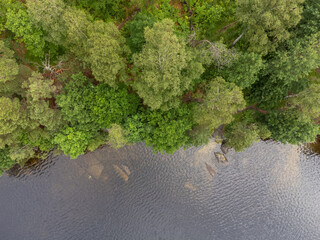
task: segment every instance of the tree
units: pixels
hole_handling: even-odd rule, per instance
[[[98,81],[107,83],[109,85],[114,88],[116,88],[119,81],[125,81],[125,72],[126,66],[124,56],[128,50],[125,46],[125,39],[121,35],[116,26],[112,23],[105,23],[101,21],[97,21],[88,29],[89,35],[89,55],[86,60],[90,64],[93,74]]]
[[[254,123],[248,123],[244,121],[239,121],[241,122],[236,122],[231,124],[226,127],[225,133],[224,135],[226,139],[226,145],[235,149],[235,151],[239,152],[249,147],[255,142],[259,141],[261,138],[264,139],[270,137],[271,133],[265,125],[258,124]]]
[[[297,144],[304,143],[313,142],[319,132],[319,126],[314,124],[308,119],[302,118],[300,114],[296,111],[292,110],[288,110],[286,111],[275,111],[271,113],[266,116],[266,121],[268,128],[271,132],[271,138],[275,140],[275,141],[279,141],[283,143]]]
[[[220,125],[230,123],[233,119],[233,115],[239,110],[245,107],[245,103],[242,92],[234,83],[227,83],[222,77],[217,77],[217,78],[209,82],[206,88],[206,92],[202,103],[198,104],[195,110],[194,116],[194,120],[200,125],[204,124],[208,126],[212,130],[216,128]]]
[[[53,43],[57,45],[64,45],[67,31],[63,16],[65,12],[66,7],[63,0],[27,0],[26,4],[30,18],[36,26],[41,27],[47,34],[46,40]]]
[[[279,43],[289,39],[290,35],[289,29],[295,27],[300,20],[303,7],[302,4],[305,0],[237,0],[237,14],[239,19],[244,26],[245,30],[245,36],[250,45],[249,50],[266,55],[268,52],[275,51]]]
[[[39,125],[45,126],[49,131],[54,130],[58,128],[61,123],[61,114],[59,110],[50,108],[48,99],[52,98],[56,88],[52,79],[43,78],[41,74],[37,72],[33,72],[31,77],[27,78],[29,79],[23,83],[23,87],[26,89],[27,101],[27,107],[29,111],[29,116],[31,120],[39,123]]]
[[[107,84],[101,84],[96,87],[94,91],[94,95],[92,101],[87,103],[87,107],[91,110],[91,116],[94,122],[101,128],[108,129],[113,123],[121,124],[131,115],[135,114],[139,105],[140,100],[137,96],[133,94],[129,94],[126,88],[122,87],[115,89],[110,88]]]
[[[120,125],[116,124],[112,124],[110,129],[109,130],[108,142],[111,146],[112,147],[116,149],[123,147],[128,144],[128,142],[125,136],[126,134],[122,127]]]
[[[94,93],[93,95],[94,88],[89,79],[84,76],[82,73],[72,75],[72,80],[65,85],[61,93],[56,96],[56,100],[57,104],[61,109],[61,113],[64,120],[68,121],[72,126],[80,125],[84,125],[90,128],[94,128],[95,125],[91,116],[91,112],[86,104],[89,102],[94,102],[93,99]]]
[[[5,149],[0,149],[0,177],[3,173],[3,172],[12,167],[13,167],[16,162],[10,158],[9,151],[10,151],[9,148],[3,148]]]
[[[0,100],[0,135],[4,135],[9,134],[15,131],[21,124],[21,120],[23,117],[22,111],[23,111],[22,107],[18,98],[14,98],[12,99],[5,97],[1,97]]]
[[[296,30],[299,36],[300,37],[309,36],[316,33],[320,32],[320,28],[319,24],[320,20],[320,2],[317,0],[305,0],[304,5],[304,7],[301,20],[297,26]]]
[[[193,80],[199,78],[204,70],[201,63],[197,62],[191,52],[187,47],[185,42],[178,38],[174,33],[173,27],[174,23],[168,19],[166,19],[160,22],[155,23],[152,29],[147,27],[145,30],[145,35],[146,43],[143,48],[141,53],[135,54],[133,55],[135,69],[137,75],[133,84],[134,89],[136,89],[139,96],[143,99],[145,104],[149,106],[153,109],[159,109],[166,110],[179,106],[179,96],[191,86]]]
[[[57,145],[58,149],[64,151],[65,155],[69,155],[71,159],[74,159],[85,152],[86,148],[93,136],[89,133],[86,131],[81,130],[74,127],[66,127],[60,131],[53,139],[53,143]]]
[[[4,42],[0,40],[0,83],[5,83],[9,81],[11,81],[15,79],[19,72],[19,67],[14,58],[14,52],[10,50],[10,49],[6,47]]]
[[[136,14],[131,22],[129,22],[127,28],[129,32],[129,37],[127,38],[127,42],[133,54],[141,51],[143,46],[144,45],[146,41],[144,35],[144,31],[146,27],[152,28],[153,24],[157,21],[156,20],[155,18],[149,15],[141,13],[137,14]]]
[[[32,23],[28,14],[25,9],[20,9],[16,10],[10,9],[7,11],[6,18],[7,16],[6,28],[15,33],[16,37],[19,42],[24,42],[26,47],[30,54],[36,57],[42,58],[44,55],[44,51],[45,43],[43,34],[40,28],[36,28]]]
[[[64,21],[67,29],[66,44],[65,44],[71,52],[75,54],[78,58],[82,59],[86,59],[88,51],[89,51],[88,46],[88,41],[89,37],[88,32],[89,27],[92,23],[92,17],[83,10],[77,9],[72,7],[68,7],[63,16]]]
[[[148,110],[144,112],[142,117],[144,125],[144,131],[141,133],[142,137],[145,141],[146,145],[152,147],[154,152],[159,151],[163,153],[164,152],[171,154],[178,150],[180,147],[185,146],[188,142],[189,138],[187,132],[191,129],[193,125],[192,116],[192,109],[190,106],[182,105],[178,108],[169,110],[164,112],[161,110],[156,110],[152,111]]]
[[[250,97],[254,102],[259,103],[268,108],[275,108],[288,94],[295,94],[305,89],[308,84],[307,75],[320,64],[320,44],[319,35],[317,34],[301,39],[288,40],[286,43],[286,49],[281,51],[277,51],[272,58],[269,59],[262,72],[261,71],[260,79],[253,84],[250,91]]]
[[[264,62],[259,54],[244,52],[246,53],[241,53],[237,59],[231,66],[231,67],[223,69],[221,73],[223,77],[226,81],[234,83],[239,87],[242,89],[245,88],[249,87],[259,79],[258,75],[260,71],[264,68]]]
[[[309,119],[314,120],[314,119],[319,117],[320,115],[320,85],[317,83],[312,83],[308,88],[298,94],[292,96],[288,96],[286,100],[286,104],[288,107],[292,107],[296,109],[297,111],[301,111],[304,117],[306,117]]]

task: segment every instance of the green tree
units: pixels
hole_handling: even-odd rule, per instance
[[[284,143],[297,144],[302,143],[313,142],[319,132],[319,126],[312,123],[310,120],[302,118],[300,113],[296,111],[292,110],[288,110],[286,111],[275,111],[271,113],[266,116],[266,121],[268,128],[271,132],[271,138],[277,141]]]
[[[79,155],[84,154],[84,153],[88,145],[90,140],[92,139],[92,135],[86,131],[81,130],[74,127],[66,127],[60,131],[53,139],[53,143],[57,145],[58,149],[61,150],[72,159],[76,159]]]
[[[3,173],[3,172],[9,169],[15,165],[16,163],[15,161],[10,158],[9,151],[10,151],[9,148],[3,148],[5,149],[0,149],[0,177]]]
[[[152,28],[153,25],[156,21],[156,19],[152,16],[146,14],[140,13],[136,15],[135,15],[132,21],[128,23],[128,24],[127,28],[129,32],[129,36],[127,40],[127,42],[133,54],[141,51],[143,46],[144,45],[146,41],[144,35],[144,29],[147,27]]]
[[[262,104],[265,108],[271,108],[276,106],[288,95],[297,93],[305,88],[308,83],[307,77],[311,71],[320,65],[320,54],[319,35],[315,35],[301,39],[290,40],[286,42],[286,50],[276,52],[273,57],[268,60],[266,67],[262,72],[259,81],[257,81],[252,85],[250,97],[254,102]]]
[[[174,23],[170,19],[166,19],[160,22],[155,23],[152,29],[147,27],[145,30],[145,35],[146,43],[143,48],[141,53],[135,54],[133,57],[137,75],[133,84],[134,89],[136,89],[139,96],[143,99],[145,104],[149,106],[153,109],[159,109],[166,110],[179,106],[179,96],[192,86],[192,81],[200,77],[200,76],[204,70],[201,63],[195,61],[195,57],[187,47],[185,42],[178,38],[174,33],[173,27]]]
[[[97,21],[88,29],[89,35],[89,55],[86,60],[90,64],[93,74],[98,81],[106,83],[112,87],[116,88],[119,81],[125,80],[125,71],[126,67],[125,60],[125,53],[128,52],[128,48],[124,45],[125,43],[125,38],[121,36],[119,31],[116,26],[112,23],[105,23],[101,21]]]
[[[207,125],[212,130],[216,128],[220,125],[230,123],[233,119],[233,115],[239,110],[245,107],[245,103],[242,92],[234,83],[227,83],[222,77],[217,77],[217,78],[209,82],[206,88],[206,92],[202,103],[198,104],[195,110],[194,116],[194,120],[200,125]]]
[[[288,96],[286,100],[286,104],[288,107],[292,107],[296,109],[297,111],[301,111],[303,115],[304,116],[312,120],[319,117],[320,115],[320,85],[317,83],[312,83],[310,86],[303,91],[298,94],[292,96]]]
[[[182,105],[178,108],[169,110],[164,112],[159,110],[152,111],[148,110],[144,112],[142,117],[145,128],[143,132],[141,133],[142,137],[145,141],[146,145],[152,147],[154,152],[159,151],[162,153],[165,152],[171,154],[178,150],[180,147],[184,146],[188,143],[189,139],[187,132],[191,129],[193,124],[192,117],[192,109],[188,106]]]
[[[317,0],[305,0],[304,5],[303,13],[302,14],[302,18],[298,25],[296,30],[299,36],[303,37],[305,36],[309,36],[313,34],[320,32],[320,28],[319,24],[320,20],[320,2]]]
[[[45,43],[43,34],[40,28],[35,27],[32,23],[28,14],[26,10],[22,9],[15,10],[9,9],[6,16],[7,17],[6,28],[15,33],[16,37],[20,41],[24,42],[26,47],[30,54],[36,57],[42,58],[44,55],[44,51]]]
[[[229,68],[225,68],[221,73],[223,77],[226,81],[234,83],[242,89],[250,86],[258,80],[259,78],[258,74],[264,67],[264,63],[261,57],[261,55],[253,53],[252,53],[245,52],[240,54],[238,58]]]
[[[269,52],[276,50],[278,44],[290,38],[290,33],[288,30],[296,26],[300,20],[303,7],[302,4],[305,0],[289,0],[291,1],[283,0],[237,0],[237,14],[239,19],[244,26],[245,30],[245,36],[250,45],[249,50],[265,55]]]
[[[64,120],[68,121],[72,126],[81,125],[85,125],[89,127],[93,128],[95,125],[91,116],[91,112],[89,108],[86,103],[90,102],[94,102],[93,99],[94,87],[91,83],[89,79],[84,76],[84,75],[80,73],[78,74],[72,75],[72,80],[66,84],[63,90],[60,94],[56,96],[56,101],[58,105],[61,109],[61,113]]]
[[[258,142],[260,139],[264,139],[270,137],[271,133],[265,125],[258,124],[254,123],[250,123],[250,124],[244,121],[239,121],[241,122],[236,122],[231,124],[226,127],[225,133],[224,135],[226,139],[226,145],[235,149],[235,151],[239,152],[251,146],[254,142]]]
[[[87,105],[91,112],[91,116],[94,122],[100,127],[106,129],[110,127],[112,123],[122,124],[126,118],[127,118],[131,115],[135,114],[139,105],[140,100],[137,96],[133,94],[129,94],[127,90],[123,87],[116,89],[111,89],[108,85],[104,84],[100,84],[95,88],[94,95],[92,101],[87,103]]]

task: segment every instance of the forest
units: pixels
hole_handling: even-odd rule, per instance
[[[314,141],[320,131],[320,0],[130,0],[0,0],[0,174],[16,164],[23,166],[28,159],[46,157],[49,153],[69,155],[72,160],[107,143],[117,149],[129,144],[143,142],[155,152],[171,154],[183,147],[206,145],[216,129],[222,129],[216,140],[237,151],[242,151],[261,139],[270,139],[283,143],[300,144]]]

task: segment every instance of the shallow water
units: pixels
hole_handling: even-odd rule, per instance
[[[309,150],[289,145],[283,145],[270,141],[257,143],[242,153],[228,152],[228,164],[217,163],[213,153],[220,150],[219,145],[212,143],[204,147],[181,150],[173,155],[153,155],[151,150],[141,144],[125,147],[117,151],[106,147],[72,161],[66,157],[52,157],[48,160],[37,163],[11,177],[5,175],[0,178],[0,239],[7,240],[96,240],[108,239],[123,240],[129,239],[186,240],[232,240],[287,239],[320,240],[320,157]],[[212,178],[206,164],[217,172]]]

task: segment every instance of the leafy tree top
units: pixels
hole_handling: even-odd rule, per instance
[[[168,110],[179,105],[179,101],[178,97],[192,85],[192,81],[200,77],[200,76],[204,70],[201,63],[196,61],[195,57],[186,45],[186,42],[180,39],[174,34],[173,21],[168,19],[162,21],[154,24],[153,28],[146,27],[145,34],[146,43],[140,53],[134,55],[133,57],[137,75],[133,84],[134,89],[136,89],[139,96],[144,99],[144,103],[154,109]]]

